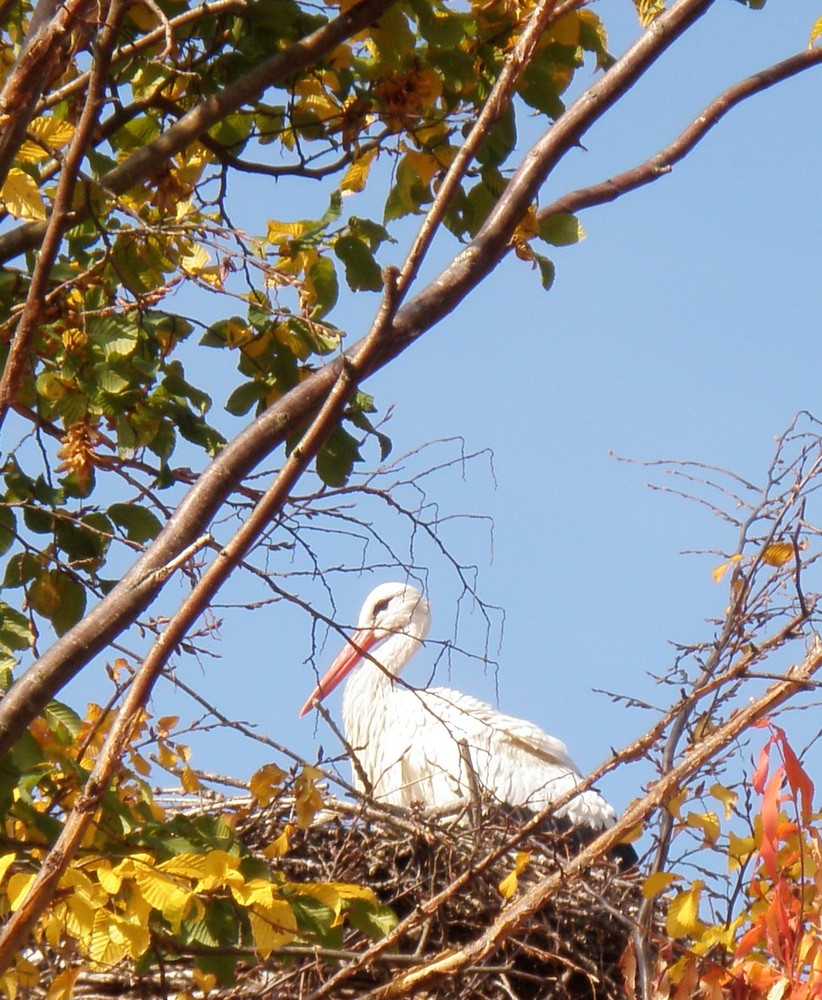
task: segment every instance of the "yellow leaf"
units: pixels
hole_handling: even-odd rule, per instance
[[[287,883],[288,887],[301,894],[308,895],[321,902],[334,912],[335,916],[339,916],[344,901],[351,899],[357,899],[364,900],[373,905],[377,905],[377,899],[372,890],[355,884],[347,883],[329,882],[327,883]]]
[[[20,958],[16,961],[15,970],[17,977],[17,984],[25,989],[30,990],[37,986],[40,975],[38,967],[30,961],[24,958]]]
[[[119,891],[122,884],[122,878],[114,874],[110,862],[104,858],[96,869],[97,878],[99,883],[108,895],[116,895]]]
[[[215,989],[217,982],[216,976],[212,973],[207,973],[200,970],[195,967],[192,971],[192,977],[195,983],[204,996],[207,996],[211,991]]]
[[[176,933],[194,895],[193,890],[183,886],[176,880],[169,877],[162,872],[139,864],[135,869],[134,879],[144,899],[155,909],[161,912],[164,918],[169,921]]]
[[[267,240],[271,243],[279,243],[297,239],[306,232],[309,225],[306,221],[299,221],[287,223],[274,220],[269,220],[267,224]]]
[[[717,584],[721,581],[730,567],[741,560],[741,554],[736,554],[727,561],[714,568],[712,575],[714,583]]]
[[[690,889],[680,892],[670,904],[666,918],[666,930],[669,937],[676,938],[689,937],[698,933],[704,926],[700,920],[698,914],[700,896],[705,882],[696,879]]]
[[[720,823],[717,815],[713,812],[698,813],[694,812],[689,812],[686,821],[687,825],[691,827],[695,827],[701,830],[703,834],[703,844],[707,845],[716,843],[720,832]]]
[[[155,722],[155,727],[158,737],[163,738],[167,738],[172,730],[179,724],[179,716],[173,715],[162,717]]]
[[[9,868],[16,858],[15,852],[11,852],[1,855],[0,856],[0,883],[5,876]]]
[[[360,192],[364,189],[371,166],[378,153],[378,149],[374,148],[354,160],[347,169],[340,183],[340,190],[343,194],[356,193]]]
[[[756,839],[752,836],[740,837],[731,832],[729,835],[728,860],[729,871],[732,871],[740,867],[753,855],[757,848]]]
[[[295,916],[289,905],[283,900],[275,899],[266,905],[256,905],[248,914],[254,940],[255,950],[265,959],[277,948],[289,943],[296,936],[297,924]]]
[[[18,155],[19,162],[30,163],[42,161],[50,156],[49,150],[58,150],[70,142],[74,133],[74,127],[68,122],[51,117],[40,117],[33,120],[28,127],[28,132],[36,137],[40,142],[28,140],[21,145]]]
[[[295,824],[287,823],[278,837],[263,849],[261,853],[268,858],[282,857],[287,853],[290,847],[290,839],[296,829]]]
[[[552,25],[547,34],[552,42],[563,45],[576,47],[579,43],[580,31],[580,17],[575,13],[569,13],[561,18]]]
[[[822,36],[822,15],[815,22],[810,33],[809,44],[809,48],[811,48],[819,37]]]
[[[178,756],[167,743],[161,740],[158,744],[158,760],[161,766],[169,770],[173,770],[178,762]]]
[[[716,782],[710,789],[710,795],[718,800],[723,804],[725,811],[726,819],[730,819],[735,805],[738,798],[738,794]]]
[[[109,911],[100,909],[96,911],[94,916],[88,955],[91,961],[91,966],[94,971],[101,971],[114,965],[123,959],[129,953],[126,940],[114,928],[114,917]]]
[[[36,183],[32,177],[24,171],[13,166],[9,171],[6,179],[0,191],[0,197],[9,213],[15,217],[31,221],[44,221],[47,217],[45,204]]]
[[[770,543],[763,551],[762,556],[763,561],[769,565],[777,567],[781,566],[793,559],[794,555],[794,547],[792,543],[786,542]]]
[[[151,765],[144,757],[135,751],[131,749],[129,757],[131,763],[137,773],[144,777],[148,776],[151,772]]]
[[[17,976],[14,970],[9,970],[0,977],[0,990],[7,1000],[16,1000],[17,994]]]
[[[265,807],[280,795],[282,782],[288,777],[286,772],[273,763],[262,765],[251,777],[249,783],[249,790],[260,806]]]
[[[653,873],[645,878],[642,887],[642,894],[647,899],[653,898],[675,881],[680,880],[682,877],[672,872],[660,872]]]
[[[676,819],[680,819],[680,810],[682,805],[688,796],[689,790],[688,788],[683,788],[678,794],[670,798],[665,804],[665,806],[670,814]]]
[[[30,888],[36,877],[35,873],[17,873],[12,875],[8,883],[7,894],[11,910],[16,910],[23,902]]]
[[[518,887],[518,880],[519,876],[527,867],[530,861],[530,852],[518,852],[515,858],[515,862],[513,870],[506,876],[501,881],[498,886],[498,890],[504,899],[510,899],[514,894]]]
[[[648,27],[665,8],[664,0],[634,0],[635,7],[642,27]]]
[[[185,254],[180,260],[181,269],[187,274],[195,276],[201,275],[211,264],[211,258],[209,250],[200,244],[191,243],[187,245]]]
[[[404,158],[423,185],[428,185],[433,178],[443,170],[443,166],[437,156],[431,153],[413,150],[409,150]]]
[[[196,792],[202,790],[202,785],[194,772],[189,765],[185,765],[180,774],[180,778],[183,789],[187,792]]]
[[[312,767],[305,767],[295,782],[294,786],[295,804],[298,827],[303,830],[308,829],[316,813],[323,805],[323,799],[315,784],[316,780],[322,776],[320,771]]]
[[[45,1000],[71,1000],[76,980],[83,969],[79,966],[59,972],[52,981],[47,994]]]
[[[587,8],[577,12],[577,16],[581,22],[594,29],[599,39],[603,49],[607,50],[607,33],[604,25],[600,17],[592,11]]]

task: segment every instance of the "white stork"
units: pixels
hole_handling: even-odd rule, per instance
[[[427,806],[443,806],[466,798],[476,783],[501,803],[537,811],[578,785],[581,775],[563,743],[530,722],[502,714],[484,702],[448,688],[414,689],[395,680],[423,643],[431,626],[428,600],[416,588],[404,583],[385,583],[373,590],[363,605],[356,630],[303,706],[301,717],[351,674],[344,691],[342,710],[345,732],[377,799],[403,807],[420,802]],[[556,812],[575,826],[599,831],[615,823],[615,811],[594,789],[585,790]],[[363,790],[355,768],[354,782]]]

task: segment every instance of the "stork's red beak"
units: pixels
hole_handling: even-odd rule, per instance
[[[384,636],[372,629],[357,629],[351,636],[347,645],[342,649],[309,697],[299,713],[299,717],[302,717],[339,685],[362,658],[362,654],[371,649]]]

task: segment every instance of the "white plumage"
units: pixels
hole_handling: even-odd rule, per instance
[[[411,585],[388,582],[377,587],[365,600],[355,632],[306,702],[300,714],[304,715],[351,673],[344,690],[342,712],[346,736],[372,786],[375,798],[402,807],[419,801],[427,806],[445,806],[470,795],[472,771],[480,786],[500,802],[537,811],[578,785],[581,775],[563,743],[530,722],[502,714],[484,702],[448,688],[413,689],[395,680],[424,642],[431,624],[428,600]],[[556,812],[574,825],[599,830],[615,823],[614,809],[595,791],[589,788]],[[361,785],[354,769],[355,784]]]

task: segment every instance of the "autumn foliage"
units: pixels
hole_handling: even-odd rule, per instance
[[[413,572],[416,533],[428,537],[467,593],[476,598],[470,572],[446,551],[439,511],[417,475],[394,463],[379,406],[362,384],[451,312],[509,253],[550,291],[557,254],[585,236],[579,214],[665,176],[736,104],[821,62],[819,21],[794,55],[728,88],[657,155],[611,178],[543,198],[554,167],[714,2],[635,0],[638,40],[617,58],[610,52],[605,20],[588,0],[369,0],[319,4],[282,0],[0,2],[0,506],[0,988],[8,998],[69,999],[85,974],[120,970],[133,979],[181,962],[199,995],[234,989],[248,968],[285,967],[294,949],[331,951],[340,982],[403,941],[412,920],[434,919],[481,867],[498,864],[486,928],[432,956],[414,951],[387,991],[422,996],[444,975],[482,967],[569,881],[579,880],[622,838],[644,838],[644,903],[627,920],[635,943],[621,965],[629,994],[802,1000],[820,994],[821,844],[810,781],[775,712],[812,688],[822,655],[815,645],[757,678],[769,658],[805,643],[817,621],[818,593],[805,585],[819,538],[809,511],[822,465],[822,435],[809,415],[783,435],[763,485],[705,483],[730,535],[713,580],[731,585],[710,639],[683,650],[660,682],[670,697],[640,738],[605,762],[588,781],[638,760],[652,761],[653,775],[619,824],[538,879],[523,840],[551,816],[530,817],[485,856],[473,849],[466,867],[401,921],[366,883],[286,873],[295,838],[313,828],[332,781],[351,793],[333,755],[309,762],[225,716],[191,688],[185,691],[211,724],[266,742],[273,758],[243,784],[244,803],[201,808],[221,780],[198,769],[186,735],[201,725],[150,709],[158,679],[184,687],[171,659],[205,656],[217,627],[211,609],[230,576],[250,585],[243,604],[299,607],[308,630],[338,623],[304,598],[302,581],[324,575],[316,539],[364,537],[382,547],[369,566]],[[358,510],[375,499],[400,519],[410,539],[403,559]],[[59,699],[66,684],[92,664],[100,669],[101,695],[80,712]],[[767,738],[748,786],[728,778],[730,760],[750,733]],[[253,230],[234,224],[235,192],[253,177],[266,184]],[[370,294],[372,324],[358,341],[342,326],[343,304]],[[265,843],[251,848],[241,833],[250,812],[281,809]],[[434,281],[419,282],[435,236],[454,253]],[[160,775],[180,786],[174,805],[157,793]],[[365,545],[342,560],[366,568]],[[216,371],[220,400],[205,382],[206,368]]]

